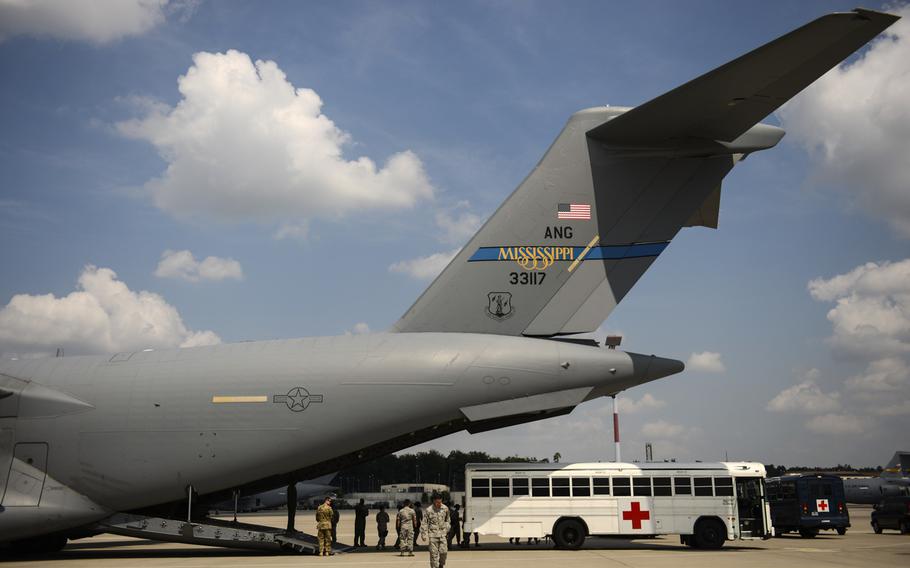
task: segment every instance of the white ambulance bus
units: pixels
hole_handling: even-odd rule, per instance
[[[769,507],[764,493],[765,468],[762,464],[745,462],[684,464],[671,463],[584,463],[570,464],[522,463],[469,464],[466,469],[464,532],[505,537],[551,537],[559,548],[579,548],[587,536],[641,536],[679,534],[683,544],[701,548],[720,548],[727,539],[764,539],[772,536]]]

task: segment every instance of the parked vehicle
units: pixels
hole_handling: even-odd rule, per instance
[[[836,530],[837,534],[844,535],[850,526],[849,513],[846,504],[843,481],[838,476],[819,474],[797,474],[766,479],[766,490],[771,511],[771,516],[776,536],[789,532],[797,532],[804,538],[814,538],[822,530]]]
[[[874,509],[871,515],[871,524],[873,531],[877,534],[881,534],[884,529],[893,529],[898,530],[903,534],[910,534],[910,496],[885,497],[879,504],[874,505]]]
[[[657,535],[679,535],[682,543],[692,547],[712,549],[720,548],[727,540],[765,539],[771,536],[769,510],[763,495],[764,466],[759,463],[631,463],[600,462],[575,464],[521,463],[468,464],[466,468],[466,513],[464,519],[464,532],[513,538],[552,538],[558,548],[576,549],[582,546],[587,536],[651,537]]]

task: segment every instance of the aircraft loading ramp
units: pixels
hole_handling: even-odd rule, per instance
[[[290,536],[282,529],[273,527],[206,518],[201,522],[196,522],[122,513],[118,513],[106,519],[98,524],[98,529],[104,532],[125,536],[158,541],[244,549],[261,550],[281,553],[316,554],[318,547],[316,536],[298,532]],[[332,552],[337,553],[348,551],[350,546],[336,543]]]

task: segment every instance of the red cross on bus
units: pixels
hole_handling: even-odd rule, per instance
[[[642,528],[642,520],[650,520],[650,513],[646,510],[641,510],[641,506],[639,502],[631,502],[631,510],[622,512],[622,517],[625,522],[627,520],[632,522],[632,528],[638,530]]]
[[[817,502],[817,510],[823,512],[827,512],[829,508],[828,501],[827,499],[818,499]]]

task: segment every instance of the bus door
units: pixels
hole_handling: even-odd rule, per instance
[[[762,478],[758,477],[735,477],[736,489],[737,509],[739,521],[740,538],[764,538],[767,533],[764,513],[765,509],[762,493]]]

